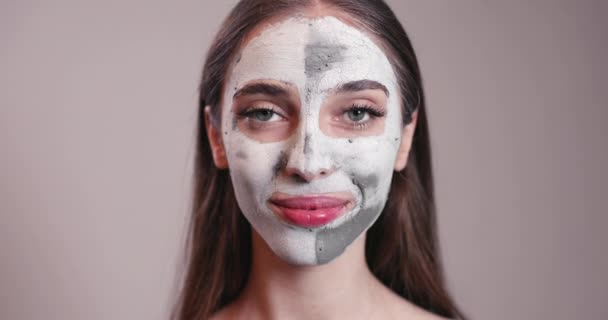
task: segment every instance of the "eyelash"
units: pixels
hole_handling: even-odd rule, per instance
[[[372,105],[364,104],[353,104],[343,110],[341,114],[345,115],[349,112],[356,111],[364,111],[369,115],[370,119],[368,119],[364,122],[355,122],[351,120],[349,124],[354,130],[365,130],[375,118],[384,117],[385,115],[385,111],[376,107]],[[265,106],[255,107],[251,106],[245,108],[236,114],[238,118],[243,119],[255,120],[254,112],[269,111],[279,116],[285,118],[281,113],[277,112],[277,108],[272,106]]]
[[[284,116],[279,112],[277,112],[277,108],[275,107],[269,106],[265,106],[255,107],[251,106],[245,108],[237,113],[237,117],[242,119],[243,118],[253,119],[253,116],[254,112],[266,111],[270,111],[280,117],[284,118]]]
[[[373,119],[385,116],[385,111],[378,108],[374,106],[365,104],[353,104],[344,110],[342,114],[345,114],[352,111],[359,110],[367,112],[370,117],[371,118],[364,122],[353,122],[350,124],[354,130],[365,130],[370,124]]]

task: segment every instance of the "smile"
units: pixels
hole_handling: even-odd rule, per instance
[[[326,194],[298,196],[291,196],[279,193],[274,193],[267,203],[274,213],[290,224],[301,227],[308,228],[314,228],[323,226],[333,221],[353,206],[354,200],[350,197],[344,194]]]

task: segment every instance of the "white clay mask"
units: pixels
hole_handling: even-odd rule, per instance
[[[328,263],[338,256],[373,224],[385,206],[402,133],[402,117],[396,76],[384,52],[363,32],[331,16],[313,19],[294,17],[268,27],[244,46],[233,63],[223,94],[222,117],[222,136],[232,180],[239,206],[251,225],[277,255],[289,263],[299,265],[312,265]]]

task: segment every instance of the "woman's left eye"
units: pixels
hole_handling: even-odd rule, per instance
[[[355,129],[364,129],[377,118],[383,117],[385,114],[384,110],[368,105],[351,105],[348,109],[344,111],[344,120]]]
[[[370,117],[369,112],[366,110],[362,108],[355,108],[348,110],[346,113],[346,115],[350,121],[355,122],[360,122],[367,121]]]

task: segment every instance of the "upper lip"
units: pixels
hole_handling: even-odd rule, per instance
[[[279,193],[275,193],[268,201],[277,206],[293,209],[308,210],[315,210],[325,208],[329,208],[346,205],[352,201],[351,198],[343,194],[323,194],[303,195],[293,196]]]

